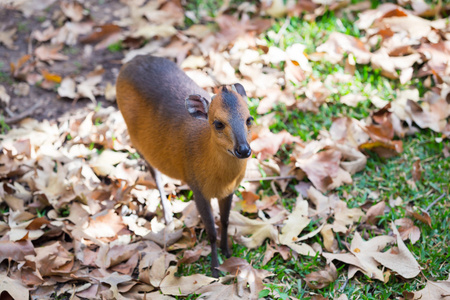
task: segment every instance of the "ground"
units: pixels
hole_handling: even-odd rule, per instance
[[[444,2],[346,3],[331,1],[327,6],[311,1],[255,1],[242,3],[234,1],[63,1],[23,2],[11,0],[0,14],[0,296],[21,299],[217,299],[218,295],[232,299],[446,299],[449,293],[450,171],[449,5]],[[194,81],[213,95],[219,84],[241,83],[247,90],[249,110],[255,120],[251,144],[253,152],[245,178],[234,199],[228,232],[233,254],[230,260],[219,253],[221,280],[211,278],[209,244],[188,187],[177,181],[164,178],[174,214],[174,223],[166,228],[155,184],[129,140],[126,127],[115,102],[114,83],[121,66],[135,54],[149,54],[166,57],[176,62]],[[162,232],[168,233],[173,242],[165,247]]]

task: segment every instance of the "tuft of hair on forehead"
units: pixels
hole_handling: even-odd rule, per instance
[[[230,109],[234,109],[238,106],[238,102],[237,95],[225,86],[223,86],[221,95],[222,101],[225,106]]]

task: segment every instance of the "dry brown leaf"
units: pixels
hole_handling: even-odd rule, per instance
[[[316,188],[322,192],[332,189],[339,186],[343,183],[351,183],[352,181],[350,174],[346,171],[340,168],[340,164],[342,153],[333,149],[324,150],[317,152],[324,147],[318,142],[314,141],[309,143],[302,151],[301,153],[295,155],[296,161],[295,165],[303,170],[307,175],[309,180],[313,183]]]
[[[332,229],[333,229],[333,225],[331,224],[325,224],[320,232],[323,238],[323,242],[325,250],[329,252],[333,253],[338,250],[338,244],[336,238],[335,240],[335,235]]]
[[[418,159],[413,163],[412,170],[412,177],[414,181],[420,181],[422,176],[423,170],[421,166],[421,162],[420,159]]]
[[[35,248],[36,257],[32,257],[28,256],[26,260],[34,261],[39,272],[43,276],[57,275],[63,273],[70,273],[74,262],[74,257],[68,250],[64,248],[60,241],[57,241],[45,246]]]
[[[103,77],[104,70],[102,66],[98,66],[91,72],[87,74],[85,80],[84,80],[80,83],[77,86],[77,93],[80,98],[84,97],[89,98],[92,102],[96,103],[95,96],[101,94],[101,92],[98,88],[97,85],[102,81]]]
[[[137,252],[139,247],[143,247],[142,244],[135,243],[133,244],[127,244],[123,245],[111,246],[108,244],[101,245],[98,251],[98,256],[96,262],[97,266],[106,269],[117,265],[131,258]]]
[[[125,283],[131,280],[133,278],[129,275],[123,275],[116,273],[118,272],[113,272],[115,273],[107,274],[106,276],[98,278],[100,282],[110,285],[110,290],[112,293],[113,299],[118,299],[119,295],[119,284]]]
[[[268,157],[276,154],[282,144],[289,144],[296,143],[301,145],[303,143],[299,137],[295,137],[286,131],[282,131],[276,134],[269,131],[268,130],[251,142],[252,151],[261,155],[261,159],[264,159]]]
[[[264,288],[263,283],[264,278],[272,275],[269,271],[263,270],[254,269],[247,261],[241,258],[231,257],[221,264],[218,269],[222,271],[227,272],[237,277],[237,293],[241,298],[244,294],[244,292],[248,285],[250,291],[250,295],[248,299],[258,299],[258,295],[260,291]]]
[[[117,42],[123,38],[120,27],[114,24],[105,24],[100,26],[96,26],[91,34],[79,40],[83,43],[96,44],[95,50],[99,50],[103,49],[116,42]]]
[[[344,54],[348,53],[352,53],[356,59],[356,62],[360,64],[366,64],[370,61],[372,54],[367,49],[366,45],[357,38],[352,36],[337,32],[333,32],[325,43],[317,47],[316,50],[318,52],[323,52],[327,53],[328,57],[328,61],[332,63],[337,63],[343,61]]]
[[[421,290],[414,292],[414,300],[424,299],[437,300],[446,300],[450,299],[450,276],[447,280],[443,281],[435,281],[427,280],[427,283],[425,287]]]
[[[447,62],[449,58],[450,41],[441,41],[438,43],[422,43],[418,51],[418,52],[423,54],[427,60],[426,64],[428,68],[422,68],[418,75],[421,76],[428,74],[433,74],[437,75],[441,77],[447,75],[446,71],[448,67]]]
[[[230,213],[228,233],[236,238],[235,239],[247,247],[252,249],[261,246],[265,239],[269,238],[269,239],[278,243],[278,231],[274,225],[284,219],[284,214],[280,213],[276,218],[272,218],[268,221],[254,220],[246,217],[235,211],[231,211]],[[249,238],[248,235],[252,235]]]
[[[273,21],[269,19],[255,18],[250,19],[248,15],[244,14],[239,21],[235,16],[223,14],[216,17],[215,20],[219,27],[220,27],[220,31],[217,35],[219,40],[224,41],[221,43],[228,43],[237,40],[240,36],[244,36],[248,32],[255,32],[259,33],[262,32],[271,26],[272,22]]]
[[[213,300],[220,299],[235,300],[250,299],[250,293],[248,290],[244,290],[242,295],[240,297],[237,293],[238,288],[236,283],[230,284],[224,284],[219,282],[215,282],[205,286],[196,291],[200,295],[198,299]]]
[[[410,115],[412,120],[421,128],[429,128],[437,132],[441,132],[444,128],[447,123],[445,119],[450,115],[450,106],[445,99],[441,99],[437,102],[428,106],[427,103],[421,105],[414,101],[408,99],[406,104],[405,111]]]
[[[368,149],[374,151],[379,155],[383,157],[390,157],[403,152],[403,145],[402,141],[393,140],[395,131],[392,117],[392,113],[388,111],[391,105],[387,105],[387,106],[378,111],[374,112],[372,117],[374,122],[373,124],[364,127],[363,130],[370,136],[370,140],[366,142],[359,145],[359,149]]]
[[[271,87],[276,83],[277,79],[276,77],[270,74],[264,74],[258,69],[258,75],[252,77],[253,82],[261,84],[265,83],[264,87],[259,87],[260,89],[265,91],[263,97],[260,102],[257,108],[257,114],[265,114],[274,110],[276,104],[282,103],[289,107],[290,107],[296,103],[295,96],[294,98],[293,93],[286,91],[282,91],[278,86],[267,89],[267,87]],[[243,67],[240,67],[242,73],[244,71]],[[243,75],[248,75],[248,73],[246,74]]]
[[[301,255],[306,255],[313,256],[317,253],[310,246],[304,243],[296,243],[299,241],[304,240],[304,236],[300,238],[298,236],[302,231],[312,220],[308,217],[308,202],[305,200],[303,200],[300,195],[297,199],[296,207],[295,208],[285,221],[279,236],[279,241],[280,243],[289,247]],[[314,236],[311,234],[316,234],[320,231],[321,227],[319,229],[312,232],[312,233],[305,235],[309,237],[307,238]]]
[[[8,297],[3,293],[5,292],[10,295],[13,299],[29,299],[29,292],[27,287],[22,284],[20,280],[13,279],[8,277],[6,274],[1,274],[0,272],[0,295],[4,296],[6,298]]]
[[[373,278],[384,281],[384,278],[382,270],[378,269],[379,263],[373,258],[375,254],[384,249],[389,243],[392,243],[396,240],[392,237],[386,236],[381,236],[375,237],[368,241],[364,241],[361,237],[357,231],[351,243],[350,253],[336,253],[338,254],[327,253],[321,254],[327,259],[327,263],[331,263],[335,259],[342,261],[353,266],[353,269],[349,269],[349,278],[353,277],[358,270]]]
[[[25,256],[30,255],[34,255],[35,253],[33,244],[28,240],[24,241],[20,241],[16,242],[10,241],[0,241],[0,263],[6,259],[14,261],[25,261]]]
[[[35,215],[24,211],[18,211],[16,212],[11,212],[8,220],[8,224],[11,229],[6,233],[10,241],[32,240],[36,240],[44,234],[44,231],[40,227],[40,226],[36,229],[26,229],[35,219]],[[43,226],[46,223],[42,223]]]
[[[17,50],[18,48],[18,46],[14,45],[14,37],[17,30],[17,28],[11,28],[13,29],[5,30],[4,29],[0,31],[0,44],[1,44],[5,45],[8,49],[13,50]]]
[[[11,98],[9,94],[7,93],[6,88],[2,85],[0,85],[0,102],[7,106],[9,105],[10,98]]]
[[[58,29],[54,30],[56,29],[51,25],[44,30],[43,31],[35,30],[32,33],[32,37],[36,39],[36,40],[40,42],[44,42],[48,41],[52,38],[58,34]]]
[[[83,16],[83,7],[80,3],[76,2],[62,2],[60,6],[63,13],[74,22],[78,22],[82,20]]]
[[[329,214],[330,216],[334,210],[339,199],[331,194],[329,197],[325,196],[312,186],[311,186],[307,189],[307,193],[306,191],[308,197],[316,207],[313,211],[314,215],[316,215],[324,220],[328,219]]]
[[[252,213],[256,213],[258,210],[256,203],[257,200],[259,200],[260,196],[250,191],[242,191],[241,193],[243,200],[240,202],[242,209],[243,212]]]
[[[69,98],[74,99],[77,97],[77,93],[75,91],[76,87],[76,83],[73,79],[69,77],[65,77],[62,81],[60,86],[58,87],[57,91],[60,96]]]
[[[336,268],[333,263],[331,263],[325,267],[325,269],[307,274],[305,277],[306,284],[307,284],[309,288],[314,289],[321,289],[327,286],[336,280],[338,276],[336,269]]]
[[[414,257],[407,247],[403,242],[401,236],[396,227],[394,223],[392,223],[392,228],[397,240],[398,251],[394,254],[392,250],[387,252],[381,253],[374,253],[373,258],[384,266],[396,272],[400,275],[405,278],[413,278],[419,274],[421,269],[419,265]]]
[[[98,238],[112,238],[116,236],[121,230],[125,228],[125,224],[123,223],[122,218],[115,213],[114,210],[106,210],[94,218],[90,220],[88,228],[83,229],[84,233],[91,237]]]
[[[285,261],[291,258],[291,251],[289,247],[282,245],[278,246],[278,245],[274,243],[272,245],[276,248],[272,248],[270,243],[269,245],[269,242],[266,247],[266,251],[264,255],[263,264],[264,265],[266,265],[273,257],[275,253],[279,253],[281,256]]]
[[[406,211],[407,215],[412,217],[420,221],[425,224],[427,224],[430,228],[432,227],[431,225],[432,221],[430,215],[425,211],[421,209],[421,212],[412,211],[410,208],[407,208]]]
[[[408,218],[401,218],[403,219],[398,219],[394,221],[395,225],[401,226],[398,229],[402,239],[403,240],[411,239],[410,240],[413,245],[420,237],[420,233],[421,235],[420,229],[416,226],[414,224],[412,220]]]
[[[366,96],[365,98],[363,95],[355,93],[352,93],[345,95],[340,98],[340,102],[345,104],[349,106],[355,107],[357,106],[359,102],[366,100]]]
[[[65,60],[68,60],[69,57],[58,52],[63,49],[63,45],[43,45],[35,49],[35,54],[38,59],[42,61]]]
[[[191,250],[185,250],[183,253],[183,257],[182,259],[178,261],[178,265],[183,263],[186,264],[191,264],[197,261],[200,257],[201,256],[206,254],[207,255],[209,254],[211,250],[209,245],[208,244],[207,246],[205,241],[201,243],[200,243]]]
[[[161,290],[163,294],[179,296],[185,295],[189,295],[194,293],[202,287],[208,285],[217,279],[209,277],[201,274],[196,274],[189,276],[176,277],[175,274],[178,267],[172,266],[166,271],[166,275],[162,281],[160,285]]]
[[[336,232],[347,233],[347,226],[350,226],[357,222],[361,222],[365,221],[366,217],[363,211],[359,208],[348,208],[347,204],[343,201],[339,200],[335,205],[334,209],[335,209],[333,228],[333,231]]]
[[[378,218],[383,215],[385,214],[385,209],[386,205],[384,201],[382,201],[369,208],[366,214],[367,220],[369,224],[376,224]]]
[[[111,268],[111,270],[122,274],[132,274],[138,263],[139,258],[139,254],[138,253],[134,253],[127,261],[119,264]]]
[[[90,165],[96,174],[100,176],[109,176],[113,178],[115,177],[116,169],[115,165],[116,165],[125,160],[128,155],[129,154],[121,152],[117,152],[110,150],[104,150],[98,157],[92,161]]]
[[[155,283],[155,286],[159,286],[159,284],[164,277],[166,271],[172,261],[176,261],[176,257],[172,254],[167,253],[160,247],[155,243],[151,241],[145,241],[146,247],[140,250],[139,275],[140,280],[148,284]]]

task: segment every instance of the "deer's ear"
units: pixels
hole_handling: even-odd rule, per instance
[[[197,94],[193,94],[195,95],[189,95],[185,100],[185,106],[188,111],[190,115],[198,119],[208,120],[208,113],[210,102],[203,97]]]
[[[232,89],[242,96],[243,98],[247,98],[247,97],[244,87],[239,83],[237,83],[232,86]]]

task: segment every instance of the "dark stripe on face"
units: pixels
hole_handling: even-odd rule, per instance
[[[229,123],[232,129],[235,139],[236,146],[242,144],[247,144],[247,132],[245,116],[240,113],[241,108],[241,104],[234,93],[228,90],[224,87],[222,90],[222,99],[224,107],[229,113]]]

